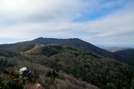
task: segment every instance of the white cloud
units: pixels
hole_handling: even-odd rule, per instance
[[[107,2],[104,0],[103,2],[96,0],[93,1],[89,0],[36,0],[5,0],[1,0],[0,3],[1,3],[0,8],[0,38],[25,38],[23,39],[32,38],[30,39],[35,38],[40,36],[49,37],[68,38],[75,37],[82,38],[82,39],[92,43],[98,44],[109,43],[114,43],[118,42],[118,44],[123,44],[123,40],[127,40],[129,43],[134,44],[131,39],[134,39],[133,32],[134,34],[134,20],[133,15],[134,17],[133,1],[129,2],[125,0],[119,0],[115,1]],[[114,6],[120,6],[119,10],[114,10],[110,13],[94,20],[79,22],[72,21],[76,18],[80,17],[84,17],[84,14],[87,13],[90,15],[90,13],[98,12],[100,13],[102,9],[109,8],[115,8]]]
[[[82,0],[64,0],[66,1],[60,0],[55,0],[57,1],[53,0],[16,0],[18,1],[14,0],[5,0],[1,1],[0,12],[3,14],[0,16],[7,17],[12,20],[14,19],[16,20],[20,19],[19,20],[28,19],[30,19],[28,18],[33,19],[37,17],[38,19],[41,15],[43,18],[43,19],[47,19],[49,18],[54,20],[55,19],[67,19],[71,17],[76,15],[80,10],[84,8],[84,4],[86,3],[82,2]],[[32,17],[34,18],[31,18]]]

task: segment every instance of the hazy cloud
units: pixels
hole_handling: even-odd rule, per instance
[[[1,0],[0,3],[1,3],[0,8],[0,39],[7,38],[31,39],[42,36],[44,37],[65,38],[69,38],[76,37],[85,40],[94,44],[113,44],[117,45],[126,44],[131,43],[129,44],[134,44],[134,40],[133,42],[134,36],[133,37],[134,29],[134,8],[134,1],[130,0],[115,0],[111,1],[103,0],[100,1],[96,0],[56,0],[16,0]],[[84,19],[86,18],[87,20]]]

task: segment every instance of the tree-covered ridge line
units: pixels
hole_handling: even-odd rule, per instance
[[[46,44],[44,45],[49,44],[51,45],[56,44],[54,45],[68,46],[75,49],[80,50],[89,51],[87,52],[91,53],[105,57],[116,59],[118,61],[128,64],[132,66],[134,66],[134,60],[133,62],[134,56],[133,57],[134,53],[133,51],[132,53],[130,49],[129,54],[131,55],[126,55],[126,53],[124,58],[124,53],[128,52],[126,49],[125,52],[120,52],[118,53],[114,52],[116,53],[109,52],[96,46],[92,44],[82,40],[78,38],[61,39],[51,38],[47,38],[39,37],[39,38],[29,41],[22,42],[11,44],[6,44],[0,45],[0,50],[4,49],[4,50],[8,51],[13,52],[12,56],[16,55],[17,53],[17,56],[19,52],[24,52],[31,49],[37,45],[38,44]],[[6,56],[10,56],[8,55],[6,54]],[[0,54],[1,56],[1,52]],[[133,50],[134,52],[134,49]]]

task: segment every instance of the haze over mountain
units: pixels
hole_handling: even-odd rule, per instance
[[[123,47],[125,48],[121,47],[108,47],[104,49],[110,52],[114,52],[123,50],[132,49],[134,48],[129,48]]]

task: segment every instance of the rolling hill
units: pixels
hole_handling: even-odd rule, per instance
[[[134,49],[130,48],[132,49],[128,49],[114,52],[114,54],[119,55],[120,55],[121,59],[124,59],[126,62],[127,63],[133,66],[134,64]]]

